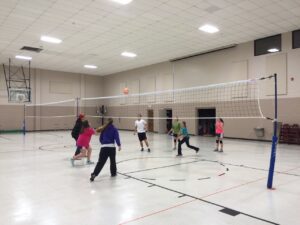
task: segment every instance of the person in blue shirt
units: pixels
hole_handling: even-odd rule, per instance
[[[190,139],[189,134],[187,129],[186,122],[184,121],[182,122],[183,126],[180,130],[180,136],[179,136],[181,139],[178,144],[178,152],[177,156],[182,156],[182,144],[186,143],[187,147],[193,149],[198,153],[199,149],[198,147],[193,146],[189,144],[189,137]]]
[[[103,126],[95,130],[100,133],[101,133],[100,136],[99,140],[101,145],[100,153],[99,154],[99,158],[93,173],[91,174],[90,181],[93,182],[96,176],[98,176],[106,162],[109,156],[110,160],[110,168],[111,176],[113,177],[117,175],[116,158],[116,150],[115,143],[117,144],[119,152],[121,149],[121,144],[119,136],[119,133],[117,129],[113,124],[113,119],[109,118],[107,123]]]

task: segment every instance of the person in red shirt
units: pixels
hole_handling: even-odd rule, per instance
[[[96,134],[94,129],[90,127],[89,122],[86,120],[85,119],[82,123],[82,125],[78,139],[76,143],[77,147],[76,153],[77,152],[81,151],[80,152],[79,154],[75,155],[71,158],[71,162],[74,167],[74,160],[78,160],[84,157],[87,157],[87,164],[92,164],[94,163],[90,160],[91,156],[92,149],[90,146],[90,142],[92,135]]]
[[[217,151],[222,152],[223,152],[223,144],[224,128],[224,122],[222,118],[218,118],[215,125],[215,131],[217,139],[216,140],[216,149],[213,151],[219,152]],[[219,151],[219,147],[220,145],[220,149]]]

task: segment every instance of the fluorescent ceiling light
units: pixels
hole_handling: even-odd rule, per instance
[[[32,57],[28,56],[16,55],[15,58],[19,59],[28,60],[32,60]]]
[[[200,27],[199,26],[199,30],[209,33],[214,33],[219,32],[219,29],[216,27],[212,25],[207,24],[205,25],[204,25]]]
[[[129,3],[133,1],[131,0],[111,0],[113,1],[123,5],[129,4]]]
[[[40,40],[44,41],[45,42],[53,43],[58,44],[62,42],[63,41],[57,38],[46,36],[41,36]]]
[[[273,52],[278,52],[280,50],[276,48],[270,48],[272,49],[268,49],[268,52],[275,53]]]
[[[133,58],[137,56],[135,53],[129,52],[124,52],[120,54],[125,57],[129,57]]]
[[[98,67],[94,65],[84,65],[85,68],[92,69],[97,69]]]

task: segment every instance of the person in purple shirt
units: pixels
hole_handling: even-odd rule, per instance
[[[100,138],[99,138],[101,146],[100,152],[99,154],[99,158],[93,173],[91,174],[90,181],[93,182],[96,176],[98,176],[106,162],[109,156],[110,160],[110,168],[111,176],[113,177],[117,175],[116,158],[116,150],[115,143],[117,144],[119,152],[121,149],[121,145],[119,135],[119,133],[117,129],[113,124],[113,119],[109,118],[107,123],[103,126],[95,130],[100,133]]]

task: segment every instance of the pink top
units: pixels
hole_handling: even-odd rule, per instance
[[[216,134],[220,134],[224,133],[223,124],[221,121],[217,121],[215,125],[215,130]]]
[[[80,134],[77,141],[77,146],[88,148],[89,148],[89,144],[92,136],[93,135],[95,134],[95,130],[92,128],[85,128],[83,133]]]

